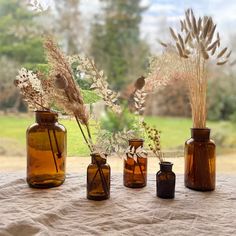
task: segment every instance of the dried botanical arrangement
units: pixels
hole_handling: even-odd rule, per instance
[[[103,149],[98,146],[94,144],[90,131],[89,122],[89,116],[87,111],[85,105],[81,91],[75,80],[72,72],[71,63],[61,51],[57,44],[52,40],[54,39],[47,37],[44,42],[44,47],[46,51],[49,64],[51,69],[47,85],[48,89],[47,90],[49,94],[54,97],[55,101],[58,106],[62,108],[70,114],[73,114],[79,127],[85,141],[91,153],[97,155],[98,153],[100,157],[106,159],[106,156]],[[89,188],[94,185],[95,177],[99,174],[102,184],[104,192],[107,193],[109,188],[103,170],[99,161],[95,158],[97,170],[94,176],[93,180],[88,187]],[[80,60],[80,65],[85,62]],[[82,128],[85,127],[86,131]]]
[[[30,110],[49,110],[49,104],[41,81],[36,74],[32,71],[28,70],[25,68],[21,68],[21,69],[16,77],[14,81],[15,86],[19,89],[22,96],[25,101],[28,105]]]
[[[161,162],[163,162],[163,151],[162,153],[161,148],[160,137],[161,131],[157,130],[156,128],[152,128],[149,126],[148,126],[146,122],[142,122],[142,124],[144,128],[148,138],[149,142],[148,147],[149,145],[149,148],[153,153],[159,160]]]
[[[167,66],[169,60],[169,69],[165,70],[167,74],[172,75],[175,73],[186,80],[189,92],[189,96],[192,110],[193,126],[195,128],[206,128],[206,103],[207,81],[208,76],[207,67],[208,62],[212,59],[216,61],[216,65],[223,65],[228,62],[231,52],[227,47],[221,48],[221,39],[219,33],[216,33],[216,26],[211,17],[206,16],[197,18],[195,16],[192,9],[188,9],[185,13],[185,20],[180,20],[181,32],[176,32],[170,27],[170,33],[174,43],[172,44],[161,42],[162,46],[166,48],[166,52],[164,52],[164,58],[159,59]],[[158,63],[153,63],[151,78],[158,80],[160,81],[161,77],[155,78],[160,70],[165,71],[162,69],[158,70],[162,65]],[[164,59],[165,57],[170,58],[167,60]]]
[[[50,74],[46,84],[47,88],[47,92],[49,96],[52,95],[55,101],[58,106],[68,113],[74,116],[86,143],[91,152],[95,151],[94,150],[92,139],[89,126],[89,116],[84,103],[80,88],[79,87],[74,80],[72,71],[69,63],[67,59],[52,38],[49,37],[44,39],[44,47],[46,51],[47,55],[48,62],[51,68]],[[81,126],[84,125],[86,129],[86,134]]]
[[[103,100],[108,108],[107,115],[114,117],[111,119],[119,119],[120,121],[125,120],[125,109],[119,103],[119,94],[109,88],[109,85],[107,81],[107,78],[102,70],[99,70],[96,66],[93,60],[92,60],[87,57],[79,55],[75,55],[68,58],[70,64],[76,63],[76,72],[83,75],[84,79],[90,80],[90,89],[96,91]],[[106,154],[115,153],[119,155],[120,152],[123,151],[128,139],[134,137],[134,131],[125,129],[115,132],[111,132],[105,128],[99,128],[98,138],[94,147],[98,150],[103,150]]]
[[[24,100],[28,105],[29,109],[35,111],[48,111],[53,112],[51,105],[52,105],[50,101],[51,101],[47,95],[46,87],[45,86],[46,84],[44,80],[41,80],[39,74],[36,74],[32,71],[28,70],[25,68],[20,68],[19,72],[14,81],[15,86],[19,89],[22,96]],[[55,142],[57,150],[56,157],[53,148],[52,138],[49,129],[47,129],[48,136],[52,155],[53,157],[55,168],[58,173],[58,169],[56,159],[57,155],[57,159],[62,157],[58,144],[57,136],[56,135],[55,130],[52,131]]]

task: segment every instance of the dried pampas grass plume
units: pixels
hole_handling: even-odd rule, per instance
[[[74,115],[75,118],[83,136],[85,141],[87,144],[91,152],[93,152],[93,145],[89,127],[89,117],[83,99],[82,94],[79,87],[76,83],[73,76],[72,70],[68,61],[58,46],[51,37],[46,37],[44,41],[44,47],[46,51],[48,62],[51,69],[50,73],[49,78],[46,85],[47,86],[48,96],[53,96],[56,103],[61,108],[68,113]],[[81,124],[85,125],[88,137],[85,134],[82,128]]]
[[[76,116],[76,118],[82,123],[80,124],[88,125],[89,118],[82,96],[80,89],[75,82],[71,68],[69,63],[66,58],[52,38],[48,37],[44,41],[44,47],[47,54],[47,58],[51,68],[50,74],[50,78],[52,85],[55,89],[54,90],[54,94],[56,98],[55,100],[59,106],[63,108],[67,112]]]

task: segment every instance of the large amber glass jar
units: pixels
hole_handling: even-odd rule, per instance
[[[143,148],[143,146],[144,140],[140,139],[133,139],[129,140],[129,151],[130,152],[126,153],[126,157],[124,160],[124,165],[123,180],[124,186],[132,188],[138,188],[145,187],[147,182],[147,155],[143,152],[138,150],[139,148]]]
[[[210,129],[206,128],[192,128],[191,131],[191,138],[185,142],[185,186],[192,189],[202,191],[209,191],[215,189],[215,179],[216,163],[215,165],[216,160],[215,149],[216,148],[214,142],[210,138]]]
[[[175,181],[176,177],[174,171],[173,173],[172,168],[173,164],[170,162],[160,162],[160,170],[157,172],[156,177],[156,184],[157,196],[161,198],[174,198],[175,194]]]
[[[110,167],[106,162],[106,158],[102,157],[99,153],[92,153],[91,155],[92,161],[90,165],[88,166],[87,171],[87,198],[91,200],[102,200],[109,199],[110,195],[110,176],[111,171]]]
[[[39,188],[48,188],[58,186],[64,182],[65,178],[65,170],[66,148],[66,130],[64,126],[58,123],[58,118],[57,114],[52,112],[46,111],[36,111],[36,123],[30,126],[27,131],[26,135],[27,143],[27,182],[30,187]]]

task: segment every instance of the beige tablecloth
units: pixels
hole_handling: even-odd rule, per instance
[[[166,200],[160,199],[155,196],[155,175],[150,175],[148,179],[148,186],[142,189],[131,189],[123,187],[122,182],[122,175],[117,174],[112,176],[111,196],[110,200],[98,202],[86,200],[86,181],[85,175],[69,174],[65,183],[61,187],[45,190],[29,189],[25,182],[24,173],[18,173],[10,174],[2,173],[0,176],[0,235],[15,235],[19,236],[38,235],[73,235],[77,236],[84,235],[176,235],[236,235],[236,176],[228,175],[222,175],[217,177],[217,187],[216,191],[203,193],[189,190],[183,186],[183,175],[177,176],[176,194],[176,198],[172,200]]]

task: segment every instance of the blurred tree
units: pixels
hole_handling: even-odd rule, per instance
[[[226,120],[230,119],[233,114],[235,115],[236,107],[236,84],[235,75],[226,75],[225,73],[221,73],[219,72],[217,77],[209,81],[208,92],[208,119],[213,120]]]
[[[16,109],[22,107],[22,102],[19,94],[15,88],[13,84],[17,71],[17,67],[27,62],[34,63],[41,63],[45,62],[39,30],[40,28],[34,20],[37,16],[31,12],[26,9],[26,5],[23,5],[22,1],[14,0],[0,0],[0,69],[1,67],[0,86],[1,93],[0,100],[0,109],[9,107],[13,107]]]
[[[187,94],[187,90],[182,80],[176,79],[173,83],[159,89],[153,93],[150,93],[147,98],[147,103],[145,113],[148,115],[175,116],[180,117],[190,117],[191,115],[191,109],[189,101]]]
[[[141,0],[102,0],[101,2],[105,4],[105,6],[103,10],[104,16],[103,18],[97,15],[91,29],[91,47],[90,52],[93,57],[100,68],[105,70],[109,81],[114,89],[119,90],[132,81],[136,79],[143,74],[145,69],[147,56],[149,52],[149,49],[146,43],[140,39],[140,32],[139,25],[142,19],[141,13],[146,9],[140,6]]]
[[[86,44],[84,39],[85,33],[84,29],[82,25],[82,21],[80,9],[80,0],[62,0],[58,1],[55,1],[55,11],[50,11],[53,15],[54,20],[53,22],[53,26],[54,26],[52,30],[56,35],[58,35],[64,44],[66,50],[69,55],[77,54],[80,50],[84,50],[86,47],[85,43]],[[81,45],[81,44],[83,44],[83,49]]]
[[[43,53],[41,39],[38,31],[40,27],[39,26],[34,19],[38,15],[34,15],[31,11],[27,11],[26,6],[22,4],[22,1],[12,0],[0,0],[0,35],[1,33],[0,42],[0,55],[21,63],[31,62],[32,63],[36,63],[45,62]]]

